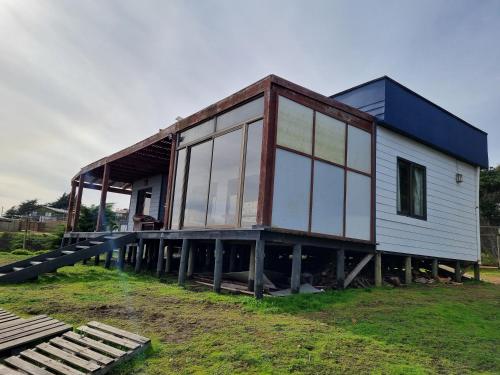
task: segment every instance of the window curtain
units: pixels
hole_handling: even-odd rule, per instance
[[[423,216],[424,208],[423,210],[424,205],[423,198],[423,183],[424,185],[423,177],[423,173],[421,169],[417,168],[413,168],[413,189],[412,193],[414,214],[418,216]]]

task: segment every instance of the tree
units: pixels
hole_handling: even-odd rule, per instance
[[[88,207],[82,205],[81,207],[79,220],[78,223],[78,231],[90,232],[94,231],[96,225],[99,207],[95,205]],[[106,205],[104,221],[103,227],[109,230],[114,230],[118,229],[118,223],[117,219],[116,214],[113,210],[113,205],[114,204],[110,203]]]
[[[18,215],[17,211],[17,207],[15,206],[13,206],[7,210],[4,214],[4,217],[9,218],[13,218],[17,216]]]
[[[53,202],[46,204],[49,206],[54,208],[63,209],[68,209],[69,203],[69,194],[68,194],[64,192],[58,199]]]
[[[481,216],[486,220],[488,224],[493,225],[500,222],[500,165],[495,168],[491,168],[488,170],[481,171],[480,178],[480,208]]]

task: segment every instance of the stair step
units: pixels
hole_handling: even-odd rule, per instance
[[[74,251],[66,250],[65,250],[61,252],[64,253],[62,254],[69,255],[75,253]]]
[[[20,271],[24,269],[24,267],[14,267],[12,268],[14,272]]]
[[[116,235],[112,236],[105,236],[104,238],[107,240],[111,240],[120,238],[122,236]]]
[[[79,249],[86,249],[90,247],[91,246],[83,245],[77,245],[76,248]]]
[[[35,265],[41,264],[43,262],[39,261],[30,261],[30,264],[34,266]]]
[[[48,261],[51,261],[57,259],[53,257],[50,257],[45,259]]]
[[[89,241],[90,244],[95,245],[99,245],[105,242],[99,241]]]

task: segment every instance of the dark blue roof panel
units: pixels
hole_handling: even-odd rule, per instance
[[[379,120],[381,124],[467,162],[484,168],[488,168],[487,134],[481,130],[462,120],[456,116],[431,102],[390,78],[385,76],[378,79],[365,83],[332,96],[335,99],[371,114]]]

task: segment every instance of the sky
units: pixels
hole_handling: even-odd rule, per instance
[[[36,198],[43,203],[52,201],[69,189],[71,178],[85,165],[130,145],[173,123],[177,116],[185,117],[272,73],[323,94],[330,95],[379,76],[387,75],[488,133],[490,166],[500,162],[500,1],[435,1],[332,1],[256,1],[224,0],[140,1],[0,0],[0,206],[5,210],[23,200]],[[128,197],[111,193],[107,198],[119,208],[128,207]],[[83,204],[98,204],[99,192],[84,190]]]

